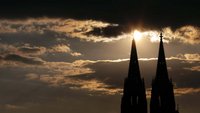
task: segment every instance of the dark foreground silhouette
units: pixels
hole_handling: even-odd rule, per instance
[[[168,76],[167,68],[166,63],[164,50],[162,38],[163,38],[162,33],[161,32],[160,36],[159,57],[158,55],[157,69],[155,78],[152,82],[151,98],[150,103],[150,113],[180,113],[178,112],[180,111],[176,110],[176,106],[174,96],[173,86],[172,81]],[[131,53],[129,67],[128,77],[126,79],[125,77],[124,85],[124,89],[122,98],[121,103],[121,113],[147,113],[147,102],[145,90],[145,85],[144,80],[145,79],[141,78],[140,73],[138,61],[137,52],[135,42],[133,39],[132,44]]]

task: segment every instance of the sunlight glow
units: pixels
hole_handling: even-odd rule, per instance
[[[155,42],[160,42],[160,38],[159,36],[161,31],[151,30],[144,31],[140,31],[136,29],[129,34],[129,35],[131,38],[132,39],[133,39],[138,42],[139,42],[143,40],[149,40],[154,43]],[[169,37],[173,36],[168,34],[171,34],[169,33],[164,29],[163,33],[165,34],[163,40],[164,43],[169,43]],[[167,38],[165,37],[166,35],[167,37]]]
[[[142,37],[142,33],[137,30],[135,30],[133,34],[133,39],[134,37],[135,41],[139,41]]]

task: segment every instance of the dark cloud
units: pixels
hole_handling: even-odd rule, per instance
[[[47,46],[47,47],[58,44],[58,42],[55,37],[56,33],[51,31],[48,31],[44,32],[44,34],[39,34],[35,32],[27,33],[4,33],[0,34],[1,39],[1,43],[14,44],[23,44],[27,43],[31,45],[38,46]]]
[[[121,60],[106,60],[92,61],[86,65],[95,71],[95,73],[89,74],[85,74],[78,76],[74,76],[72,77],[77,78],[85,80],[89,80],[96,79],[111,86],[109,87],[119,88],[123,88],[123,81],[127,74],[129,60],[125,59]],[[173,58],[166,58],[169,60],[167,60],[169,76],[172,78],[176,88],[183,88],[187,87],[192,88],[200,88],[200,86],[198,82],[200,79],[198,75],[198,70],[195,70],[194,71],[194,67],[196,67],[195,69],[199,69],[199,66],[196,66],[200,63],[197,61],[192,62],[194,63],[189,62],[193,59],[177,58],[171,57]],[[147,89],[151,87],[152,78],[154,78],[155,77],[157,60],[156,58],[148,58],[150,59],[141,58],[139,61],[141,73],[141,76],[144,77]],[[91,75],[95,74],[94,75],[94,76]]]
[[[4,60],[11,61],[15,61],[24,63],[29,64],[34,64],[39,65],[44,63],[41,59],[37,58],[29,57],[22,56],[15,54],[9,54],[5,56],[4,59]]]
[[[79,60],[75,62],[71,63],[63,62],[46,62],[47,66],[37,66],[30,68],[28,63],[26,66],[18,64],[19,65],[9,65],[12,67],[6,68],[3,65],[0,69],[0,87],[2,93],[0,93],[0,97],[3,97],[0,102],[0,109],[8,113],[12,113],[12,110],[16,110],[16,112],[24,113],[29,112],[40,112],[44,110],[53,113],[59,109],[59,113],[62,113],[67,111],[72,112],[79,112],[81,113],[83,109],[90,109],[90,110],[86,112],[92,113],[95,112],[99,113],[100,111],[105,113],[116,112],[120,110],[120,99],[121,97],[116,89],[121,89],[123,86],[123,79],[127,76],[128,64],[128,60],[127,59],[123,60],[100,60],[96,61],[84,60]],[[174,85],[177,89],[175,91],[179,99],[186,95],[194,95],[199,94],[200,90],[199,82],[199,78],[198,71],[196,74],[192,71],[184,69],[184,67],[191,67],[198,64],[194,63],[184,62],[181,60],[174,60],[170,59],[172,60],[167,60],[169,74],[173,79]],[[141,74],[145,79],[147,88],[150,88],[152,78],[155,76],[156,66],[156,59],[152,59],[146,60],[140,59]],[[93,71],[88,73],[84,73],[80,68],[87,68],[87,70],[91,68]],[[187,102],[181,102],[180,105],[184,107]],[[78,73],[74,76],[66,76],[73,73]],[[68,71],[64,73],[59,73],[55,70],[60,70],[61,72]],[[183,109],[186,110],[182,113],[186,113],[191,109]],[[106,105],[100,105],[106,101]],[[74,69],[80,67],[77,71]],[[183,100],[187,98],[192,98],[187,96]],[[48,67],[47,71],[44,67]],[[200,104],[196,100],[195,103]],[[102,110],[103,108],[107,108],[106,110]],[[92,111],[90,108],[92,105]],[[111,92],[112,96],[109,95]],[[196,106],[193,107],[196,109]],[[181,66],[178,64],[182,64]],[[73,68],[69,67],[73,66]]]
[[[25,54],[34,56],[35,54],[35,56],[44,54],[46,52],[46,48],[44,47],[35,47],[25,46],[21,46],[23,47],[19,47],[18,50],[20,52],[22,52],[22,54]]]
[[[195,0],[189,0],[191,1],[185,0],[166,0],[162,1],[158,0],[83,0],[85,1],[79,0],[74,0],[66,1],[62,0],[60,1],[50,0],[46,0],[42,1],[36,0],[26,1],[22,0],[22,1],[13,0],[11,1],[7,1],[1,2],[0,8],[1,18],[16,18],[39,17],[43,16],[54,17],[70,18],[83,19],[92,19],[103,20],[105,21],[128,25],[133,24],[134,26],[157,27],[157,28],[166,26],[170,26],[175,27],[189,24],[196,25],[200,25],[199,21],[200,17],[199,6],[199,1]]]
[[[92,35],[90,34],[98,36],[111,37],[115,37],[119,35],[122,35],[122,33],[128,32],[132,31],[131,30],[129,27],[121,25],[117,25],[119,26],[110,26],[103,28],[95,28],[91,31],[86,33],[88,35]]]
[[[37,52],[41,50],[40,48],[33,48],[27,47],[23,47],[18,49],[21,51],[27,53],[33,53]]]

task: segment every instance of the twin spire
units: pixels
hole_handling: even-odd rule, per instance
[[[129,77],[125,78],[124,85],[124,89],[122,98],[121,103],[121,113],[147,113],[147,103],[145,85],[144,80],[140,75],[139,65],[138,60],[136,47],[135,42],[133,38],[132,44],[130,60],[129,67],[128,76]],[[156,75],[154,80],[152,82],[152,87],[150,105],[150,113],[178,113],[178,112],[175,108],[175,102],[172,81],[169,80],[168,75],[166,62],[163,44],[163,36],[161,32],[160,37],[160,42],[158,58]]]
[[[124,89],[122,98],[121,103],[121,113],[147,113],[147,101],[146,97],[145,88],[144,79],[141,79],[140,73],[138,60],[136,47],[135,42],[136,41],[132,40],[132,44],[129,67],[128,76],[129,77],[125,78],[124,85]]]
[[[166,62],[164,50],[163,43],[163,36],[161,32],[160,34],[160,41],[159,52],[158,57],[157,68],[156,75],[156,79],[163,79],[161,78],[168,80],[169,78],[168,79],[168,74]]]
[[[135,77],[139,79],[140,77],[140,73],[138,60],[136,46],[134,38],[132,41],[131,53],[130,58],[131,56],[130,60],[129,65],[128,77]]]

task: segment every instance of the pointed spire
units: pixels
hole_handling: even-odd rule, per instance
[[[160,36],[160,41],[162,41],[163,36],[161,31]]]
[[[124,89],[122,98],[121,103],[121,113],[147,113],[147,102],[146,98],[145,87],[144,80],[142,80],[140,76],[139,65],[138,60],[136,47],[134,38],[132,41],[131,52],[130,58],[129,67],[128,77],[126,79],[125,77],[124,85]]]
[[[141,79],[140,74],[139,65],[138,60],[136,46],[134,38],[132,41],[131,52],[129,66],[129,70],[128,77],[132,77],[135,78],[136,76],[137,79]]]
[[[159,52],[158,56],[157,69],[156,78],[158,79],[163,78],[167,80],[169,80],[168,76],[167,67],[166,63],[164,50],[163,43],[163,36],[161,32],[160,35],[160,41]]]

